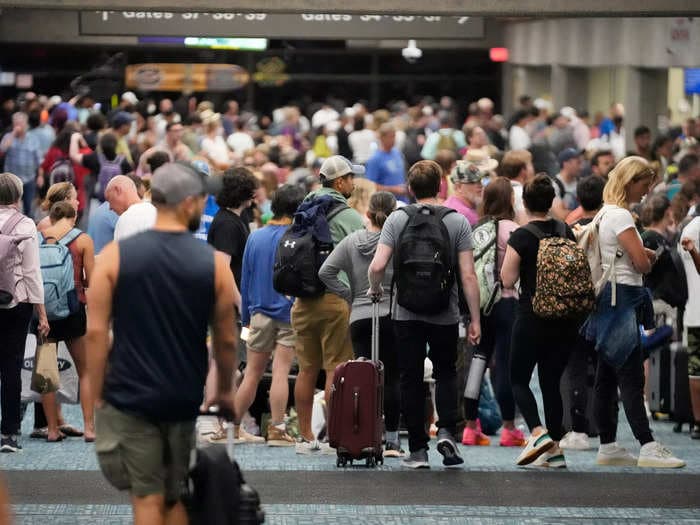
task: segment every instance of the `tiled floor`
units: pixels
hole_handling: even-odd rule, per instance
[[[700,500],[695,509],[675,508],[671,502],[669,508],[553,507],[464,506],[456,505],[353,505],[323,504],[283,504],[263,502],[268,524],[333,524],[352,521],[354,525],[375,524],[395,525],[404,524],[452,524],[475,523],[491,524],[520,523],[543,524],[569,522],[578,524],[589,523],[700,523]],[[71,471],[98,471],[93,445],[74,438],[55,445],[24,438],[24,453],[0,455],[0,469],[8,471],[63,471],[69,485]],[[676,476],[680,485],[697,479],[695,475],[700,474],[700,442],[690,440],[687,431],[682,434],[673,433],[671,423],[655,422],[653,426],[655,436],[689,464],[685,469],[671,471],[663,470],[642,470],[634,468],[600,468],[595,465],[595,451],[566,453],[570,472],[600,473],[611,472],[633,474],[641,476]],[[17,524],[89,524],[120,525],[132,522],[130,508],[125,505],[47,505],[29,498],[14,506]],[[236,457],[245,472],[298,471],[305,480],[313,479],[313,472],[336,472],[334,456],[309,457],[295,455],[293,448],[269,448],[262,445],[240,445],[235,448]],[[504,476],[520,470],[514,464],[516,449],[497,447],[497,436],[490,447],[462,447],[467,472],[502,472]],[[619,442],[633,450],[637,449],[624,418],[620,428]],[[64,407],[68,421],[80,424],[79,406]],[[377,469],[381,472],[400,471],[399,461],[394,459]],[[431,470],[441,471],[440,456],[432,449],[431,454]],[[362,476],[365,468],[348,469],[347,476]],[[23,431],[25,437],[30,430],[31,410],[25,419]],[[498,505],[507,505],[507,496]],[[478,484],[478,473],[473,480]]]

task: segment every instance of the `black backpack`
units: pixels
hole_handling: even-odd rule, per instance
[[[449,233],[443,221],[444,216],[456,210],[439,206],[409,206],[398,209],[408,214],[408,220],[398,239],[398,245],[394,258],[394,280],[397,290],[397,304],[412,312],[420,314],[434,314],[445,311],[449,307],[452,290],[455,280],[455,263]]]
[[[273,287],[277,292],[287,296],[307,298],[321,296],[326,288],[318,276],[319,269],[334,247],[328,224],[330,220],[350,206],[326,196],[301,203],[295,214],[293,223],[281,237],[275,257],[273,273]]]

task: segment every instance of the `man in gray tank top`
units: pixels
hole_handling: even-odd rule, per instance
[[[189,455],[194,443],[194,427],[202,397],[208,362],[206,342],[208,326],[212,329],[213,354],[218,370],[218,404],[223,411],[233,412],[232,376],[235,365],[234,280],[226,257],[192,236],[198,227],[207,193],[215,191],[209,182],[185,164],[169,163],[158,169],[152,177],[152,200],[157,209],[157,218],[154,228],[106,246],[94,271],[88,296],[89,369],[98,401],[96,415],[96,450],[102,471],[113,486],[130,492],[135,525],[187,523],[187,517],[179,496],[188,470]],[[114,339],[108,338],[111,324]]]

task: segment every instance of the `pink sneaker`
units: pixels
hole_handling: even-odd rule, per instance
[[[501,432],[500,441],[500,446],[511,447],[521,447],[525,445],[526,441],[524,434],[520,430],[516,428],[512,430],[502,428]]]
[[[477,423],[477,429],[472,429],[466,426],[463,433],[462,444],[469,446],[490,446],[490,439],[480,431]]]

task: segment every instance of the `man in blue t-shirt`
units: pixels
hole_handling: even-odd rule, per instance
[[[238,389],[235,402],[236,424],[240,425],[240,418],[250,407],[255,399],[260,381],[271,358],[273,362],[270,395],[271,418],[267,431],[267,442],[269,446],[295,446],[295,440],[287,433],[284,418],[288,402],[288,375],[294,358],[295,336],[291,325],[290,312],[294,300],[277,292],[273,287],[273,272],[276,254],[280,240],[291,224],[293,215],[306,194],[298,185],[287,184],[277,189],[272,196],[273,217],[266,226],[251,233],[247,240],[242,263],[241,292],[241,325],[250,329],[246,344],[247,357],[244,378]],[[256,442],[237,425],[234,429],[241,441]]]
[[[408,202],[405,176],[406,170],[403,156],[395,146],[395,139],[396,135],[394,127],[388,123],[382,125],[378,131],[380,147],[372,156],[368,161],[366,165],[366,178],[377,184],[377,191],[387,191],[395,195],[397,199]]]

